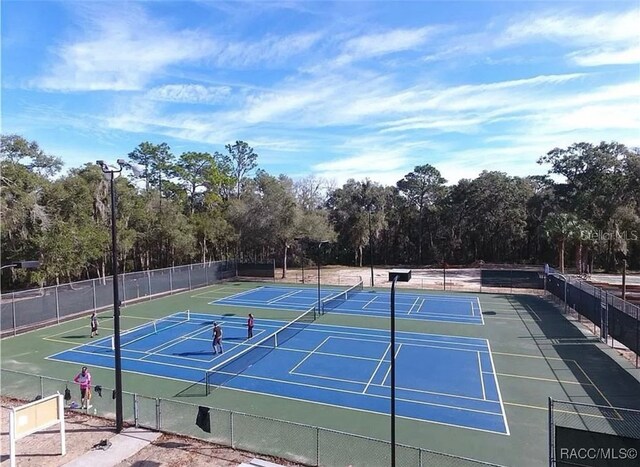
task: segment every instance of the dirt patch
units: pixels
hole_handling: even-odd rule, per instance
[[[96,444],[105,439],[109,440],[116,435],[113,421],[83,414],[74,410],[66,410],[65,414],[66,428],[66,456],[60,456],[60,436],[56,426],[31,435],[17,441],[17,466],[51,467],[63,465],[76,459],[93,448]],[[142,467],[221,466],[237,466],[256,457],[289,466],[299,465],[261,455],[240,451],[194,439],[170,434],[163,434],[153,443],[144,448],[135,455],[116,465],[121,467],[130,466]],[[1,412],[1,430],[0,443],[2,450],[0,467],[10,466],[9,449],[9,414],[10,408],[26,403],[0,396]]]

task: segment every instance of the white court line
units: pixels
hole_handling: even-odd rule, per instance
[[[488,399],[484,400],[477,397],[457,395],[456,394],[444,393],[433,391],[422,390],[397,386],[397,389],[405,391],[414,392],[420,394],[435,395],[448,397],[453,398],[458,398],[462,399],[475,401],[480,402],[485,402],[493,404],[496,404],[500,403],[496,400],[492,400]],[[390,389],[390,385],[372,384],[371,386]]]
[[[442,313],[435,313],[427,311],[420,312],[420,317],[416,317],[410,316],[405,312],[396,310],[396,317],[399,319],[416,319],[433,321],[448,322],[456,324],[479,324],[476,316],[457,315]],[[331,314],[354,315],[352,314],[368,315],[374,317],[378,317],[377,314],[388,318],[389,312],[384,310],[372,309],[367,309],[364,314],[362,309],[348,309],[342,308],[341,311],[330,311]],[[443,320],[431,319],[439,317],[445,318],[451,318],[448,320]]]
[[[319,344],[305,357],[296,365],[295,364],[294,368],[289,371],[289,373],[294,373],[297,368],[320,348],[325,342],[331,338],[331,336],[328,336]]]
[[[143,360],[148,357],[159,353],[163,350],[165,350],[171,347],[187,340],[191,337],[199,335],[210,331],[210,329],[198,329],[191,332],[180,336],[162,344],[151,348],[146,351],[146,355],[139,360]]]
[[[426,344],[423,342],[433,342],[441,344],[463,345],[476,346],[480,346],[480,344],[449,343],[447,342],[412,339],[404,338],[401,340],[406,341],[411,340],[420,342],[420,344],[403,342],[399,344],[415,347],[439,348],[457,351],[474,352],[488,352],[487,348],[475,349],[454,348],[443,345]],[[383,343],[383,340],[367,339],[349,337],[331,336],[331,338],[355,341],[366,342]]]
[[[265,288],[264,286],[260,286],[260,287],[250,289],[231,295],[225,297],[214,301],[209,303],[215,303],[222,300],[234,299],[236,297],[242,296],[251,293],[255,291],[258,291]]]
[[[362,309],[364,309],[370,304],[376,300],[377,300],[378,296],[377,295],[375,296],[364,305],[363,304]]]
[[[383,378],[382,384],[384,387],[387,378],[391,370],[391,364],[389,368],[389,369],[385,375],[384,380]],[[398,349],[396,350],[394,358],[397,360],[397,356],[403,344],[399,344]]]
[[[279,296],[274,299],[267,301],[267,304],[271,304],[284,299],[292,296],[297,294],[301,292],[300,290],[293,290],[295,291],[282,295]]]
[[[324,402],[315,401],[310,399],[299,398],[270,393],[265,391],[259,391],[244,389],[233,387],[223,387],[231,391],[236,391],[253,394],[261,394],[282,399],[298,401],[359,412],[372,414],[380,416],[390,416],[384,412],[381,412],[354,407],[347,405],[341,405]],[[400,415],[395,415],[398,418],[441,425],[501,435],[505,435],[505,433],[498,431],[488,430],[462,425],[458,425],[441,422],[429,419],[424,419]],[[194,384],[194,380],[187,380],[179,378],[157,375],[141,374],[144,376],[152,378],[160,378],[175,381],[185,382]],[[266,378],[251,377],[246,375],[241,374],[237,377],[244,378],[255,378],[275,382],[308,386],[300,383],[292,383],[289,381]],[[49,357],[46,357],[46,359],[75,365],[77,363]],[[92,367],[113,370],[113,368],[99,365],[92,365]],[[389,399],[389,397],[368,394],[367,397],[373,397]],[[318,388],[333,391],[334,389],[323,387]],[[498,415],[494,413],[488,413],[494,416]],[[139,374],[134,371],[129,373]],[[462,407],[457,409],[464,410]],[[196,384],[205,384],[196,382]],[[128,372],[128,370],[123,371]]]
[[[411,314],[412,311],[416,304],[420,301],[420,297],[417,297],[416,299],[411,306],[407,313],[407,314]],[[423,302],[424,304],[424,300],[423,298]]]
[[[363,394],[366,393],[374,378],[377,372],[384,360],[384,358],[389,351],[390,347],[390,343],[385,350],[384,354],[383,355],[379,361],[371,377],[367,383],[363,391]]]
[[[317,332],[326,333],[331,332],[333,338],[339,338],[336,334],[347,336],[355,336],[360,339],[364,336],[373,342],[387,342],[389,338],[388,331],[378,330],[367,328],[361,328],[350,326],[315,323],[305,329],[305,332]],[[462,346],[477,346],[485,344],[488,341],[484,338],[461,336],[454,336],[438,334],[420,334],[403,331],[398,331],[397,333],[403,341],[432,342],[447,344],[456,344]],[[266,319],[262,320],[263,326],[279,329],[282,325],[282,320],[270,320]],[[191,313],[192,319],[194,315],[210,317],[213,315],[195,313]],[[439,337],[444,339],[430,339],[426,336],[434,337]],[[228,322],[235,323],[233,320]],[[347,329],[347,332],[341,329]],[[344,337],[346,339],[351,337]]]
[[[498,393],[498,398],[500,402],[504,423],[506,431],[506,435],[510,435],[510,432],[507,419],[503,401],[500,390],[499,383],[496,373],[497,373],[497,368],[494,363],[493,358],[492,352],[490,347],[490,343],[487,339],[487,346],[492,368],[493,368],[494,372],[494,381],[496,385],[496,389]]]
[[[486,398],[486,394],[484,382],[483,372],[482,367],[481,356],[480,352],[477,353],[478,359],[479,371],[482,390],[482,398],[483,400],[487,400]]]
[[[222,287],[218,287],[220,288],[214,287],[213,289],[204,291],[190,296],[190,298],[195,298],[206,295],[210,294],[214,294],[223,293],[222,291],[230,289],[231,290],[235,290],[235,288],[228,286],[224,286]],[[206,297],[204,298],[208,298],[210,297]]]

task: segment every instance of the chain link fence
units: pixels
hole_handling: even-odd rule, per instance
[[[640,447],[640,411],[636,410],[587,404],[549,399],[549,466],[591,466],[606,467],[637,466]]]
[[[42,288],[2,294],[1,298],[0,321],[1,336],[14,335],[40,325],[57,323],[79,315],[108,308],[113,306],[113,277],[104,278],[82,281]],[[236,276],[236,264],[233,260],[193,264],[163,269],[126,273],[118,276],[120,299],[124,305],[142,300],[156,298],[161,296],[207,286]]]
[[[199,405],[130,393],[125,391],[123,395],[124,423],[151,429],[195,438],[234,448],[265,455],[270,455],[310,466],[363,466],[370,467],[390,465],[390,443],[387,441],[291,422],[210,407],[211,434],[200,430],[195,423]],[[79,400],[78,386],[70,381],[5,369],[0,369],[1,384],[0,395],[29,401],[41,396],[64,392],[68,387],[72,392],[72,400]],[[501,467],[495,464],[403,445],[396,445],[396,462],[398,466],[417,467],[438,466],[449,467]],[[115,420],[113,389],[102,387],[102,397],[97,395],[94,387],[89,414]]]
[[[561,305],[565,314],[575,313],[579,321],[584,318],[593,325],[593,333],[600,336],[601,340],[613,347],[618,343],[635,353],[635,366],[639,368],[640,360],[640,307],[622,299],[613,294],[580,279],[553,272],[546,277],[546,291],[555,301]]]

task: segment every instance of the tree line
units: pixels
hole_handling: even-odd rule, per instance
[[[249,261],[276,260],[286,274],[287,265],[316,260],[313,245],[325,240],[330,242],[322,251],[322,263],[366,265],[371,253],[375,264],[425,266],[442,264],[515,263],[550,263],[562,269],[569,263],[580,273],[597,268],[615,272],[626,259],[631,269],[640,269],[640,150],[613,142],[579,143],[541,155],[538,162],[549,166],[548,176],[515,177],[499,171],[484,171],[476,178],[449,184],[435,167],[427,163],[415,167],[393,186],[384,186],[371,180],[349,180],[339,188],[333,181],[311,176],[295,180],[286,175],[273,175],[258,167],[258,155],[247,142],[237,141],[217,153],[187,151],[175,156],[166,143],[141,142],[127,157],[144,168],[138,176],[125,169],[116,180],[118,253],[120,271],[144,270],[212,260],[236,259]],[[111,275],[110,198],[109,181],[93,162],[62,172],[63,161],[20,135],[2,135],[1,144],[0,208],[2,216],[1,246],[3,264],[22,259],[41,259],[39,271],[2,273],[3,288],[57,283]]]

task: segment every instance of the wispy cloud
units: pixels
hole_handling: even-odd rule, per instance
[[[206,86],[194,84],[175,84],[171,85],[166,85],[150,89],[146,94],[149,99],[162,101],[186,103],[199,103],[210,104],[219,102],[225,99],[231,92],[231,87],[227,86]]]
[[[211,41],[194,30],[173,30],[163,22],[149,18],[142,8],[121,5],[125,11],[119,8],[116,15],[113,10],[103,9],[95,11],[96,16],[90,21],[83,23],[84,27],[79,33],[82,37],[78,39],[72,39],[53,47],[55,59],[52,65],[45,75],[33,81],[33,86],[52,91],[130,91],[143,89],[152,78],[164,72],[167,67],[174,64],[201,59],[209,53],[213,45]]]
[[[583,50],[569,54],[568,56],[576,65],[586,67],[591,67],[607,65],[617,65],[640,64],[640,45],[618,49],[602,48]]]

